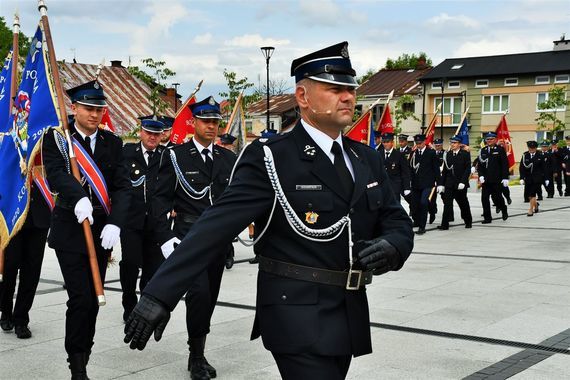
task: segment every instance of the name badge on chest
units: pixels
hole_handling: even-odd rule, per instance
[[[296,185],[295,188],[296,190],[312,191],[321,191],[322,189],[322,185]]]

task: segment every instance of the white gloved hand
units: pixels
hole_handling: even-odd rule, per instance
[[[476,168],[475,167],[471,167],[471,174],[475,174],[476,170]]]
[[[520,185],[524,185],[525,183],[524,179],[520,179],[519,183],[520,181]]]
[[[411,192],[411,190],[404,190],[403,194],[405,195],[403,196],[408,196]]]
[[[178,244],[180,244],[181,240],[175,237],[169,240],[163,244],[161,246],[161,250],[164,257],[166,259],[170,256],[175,249]]]
[[[549,180],[545,180],[545,186],[549,186],[550,181]]]
[[[503,186],[504,187],[508,187],[509,183],[509,180],[507,179],[503,179],[501,182]]]
[[[82,197],[76,204],[74,208],[74,212],[77,218],[78,222],[80,224],[86,219],[88,219],[90,224],[93,225],[93,215],[92,217],[93,208],[91,203],[88,197]]]
[[[101,240],[101,247],[107,250],[111,249],[119,242],[120,238],[120,230],[121,230],[118,226],[111,224],[106,224],[103,229],[100,236]]]
[[[437,193],[442,194],[444,193],[445,189],[445,187],[443,186],[437,186]]]
[[[485,177],[484,176],[480,176],[479,179],[479,181],[482,185],[485,181]]]
[[[459,183],[458,186],[458,190],[462,190],[465,189],[465,184],[463,183]]]

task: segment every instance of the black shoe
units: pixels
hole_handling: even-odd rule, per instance
[[[429,224],[433,224],[433,222],[434,222],[436,218],[436,214],[430,214],[429,220]]]
[[[89,380],[86,370],[86,353],[77,353],[75,354],[70,354],[67,360],[69,363],[69,367],[71,371],[71,380]]]
[[[18,339],[28,339],[32,337],[32,334],[28,327],[29,326],[15,326],[15,333]]]
[[[230,269],[233,267],[234,263],[234,258],[232,257],[228,258],[226,258],[225,264],[225,268],[229,270]]]
[[[436,227],[438,228],[436,229],[443,230],[449,230],[449,227],[447,226],[440,225]]]
[[[484,224],[488,224],[492,223],[492,219],[487,219],[489,220],[484,220],[480,223]]]
[[[553,198],[553,194],[550,194],[546,197],[549,198]]]
[[[451,217],[449,220],[449,222],[454,222],[454,217]]]
[[[417,232],[416,230],[416,234],[418,235],[422,235],[425,234],[426,231],[425,228],[419,228]]]
[[[465,226],[466,229],[471,229],[472,227],[472,222],[468,222],[470,223],[466,223]]]
[[[510,205],[511,205],[512,201],[510,197],[508,197],[507,199],[506,197],[507,204]]]
[[[209,363],[205,357],[204,359],[204,363],[203,368],[207,371],[209,375],[212,379],[217,377],[217,372],[215,368],[209,364]]]
[[[559,191],[558,189],[559,196],[562,197],[563,195],[561,188]]]
[[[532,212],[528,212],[527,215],[527,217],[532,217],[534,214]]]
[[[13,328],[14,330],[14,322],[12,316],[8,317],[3,314],[1,319],[0,320],[0,328],[4,331],[11,331]]]
[[[189,361],[189,368],[191,379],[196,380],[207,380],[211,379],[211,378],[207,370],[204,368],[205,364],[205,360],[202,356],[202,358],[198,358],[194,359],[192,357]]]
[[[497,214],[501,212],[501,209],[498,207],[496,207],[496,212]]]
[[[508,214],[506,205],[502,210],[502,218],[503,220],[507,220],[508,218]]]

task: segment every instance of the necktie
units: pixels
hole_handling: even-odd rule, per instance
[[[210,151],[208,149],[204,148],[202,151],[202,155],[203,153],[205,157],[205,163],[208,173],[210,176],[211,177],[213,165],[213,162],[209,155]]]
[[[418,159],[420,159],[422,155],[422,151],[420,150],[417,151],[418,155]]]
[[[84,139],[85,142],[88,148],[90,153],[94,153],[93,152],[91,148],[91,138],[88,136],[87,135]]]
[[[338,142],[334,141],[331,150],[334,156],[334,166],[340,179],[341,184],[347,195],[350,196],[352,195],[353,187],[354,186],[352,177],[346,165],[341,147]]]
[[[154,151],[147,150],[146,153],[148,156],[147,164],[150,163],[155,153]]]
[[[389,152],[386,152],[386,160],[389,158],[390,154]]]

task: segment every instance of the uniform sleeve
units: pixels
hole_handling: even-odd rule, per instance
[[[112,204],[110,216],[106,219],[108,224],[113,224],[121,228],[126,224],[128,212],[131,202],[133,189],[130,182],[126,160],[123,155],[122,142],[118,137],[113,142],[113,151],[114,159],[116,163],[116,167],[113,176],[107,185]]]
[[[441,184],[441,165],[439,157],[434,153],[432,163],[432,168],[434,172],[435,178],[435,184]]]
[[[151,214],[153,219],[156,223],[156,228],[155,232],[157,241],[161,245],[176,235],[170,228],[171,221],[168,216],[173,209],[176,183],[176,177],[170,156],[170,149],[165,149],[161,156],[156,187],[151,204]]]
[[[65,160],[56,143],[54,134],[58,132],[54,129],[50,129],[45,134],[43,138],[42,149],[42,157],[46,172],[48,181],[50,188],[69,204],[74,205],[82,198],[88,196],[78,180],[74,178],[72,174],[68,173]]]
[[[403,190],[410,190],[411,186],[410,166],[408,161],[406,159],[404,154],[399,155],[400,159],[401,175],[402,182],[402,186]]]
[[[508,160],[505,149],[501,147],[500,153],[501,157],[501,169],[502,179],[508,179],[509,177],[509,165]]]
[[[469,154],[468,153],[464,155],[464,159],[462,161],[462,166],[460,170],[462,170],[459,175],[460,182],[466,185],[468,185],[470,176],[471,174],[471,163]]]
[[[155,297],[173,309],[182,296],[200,273],[226,252],[218,248],[231,243],[234,238],[252,222],[260,217],[269,213],[274,200],[274,192],[269,182],[263,162],[263,151],[260,145],[255,143],[249,146],[237,165],[232,182],[217,202],[203,213],[170,257],[165,261],[145,288],[144,293]]]
[[[524,153],[520,160],[519,171],[520,179],[523,180],[526,178],[526,169],[524,165]]]

